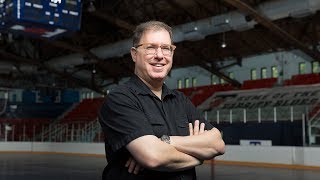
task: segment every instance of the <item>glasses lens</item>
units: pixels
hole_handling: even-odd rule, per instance
[[[173,51],[174,51],[174,46],[168,45],[165,44],[160,46],[155,44],[139,44],[141,45],[137,45],[136,48],[140,47],[141,46],[145,49],[145,53],[148,55],[154,55],[156,54],[159,47],[160,47],[161,51],[164,56],[171,56]]]
[[[172,47],[171,49],[170,45],[165,45],[161,46],[161,48],[163,55],[167,56],[171,55],[172,51]]]
[[[150,45],[147,44],[145,48],[146,52],[146,54],[151,55],[151,54],[155,54],[156,52],[157,47],[153,45],[150,44]]]

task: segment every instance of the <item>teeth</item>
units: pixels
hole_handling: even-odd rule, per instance
[[[156,67],[162,67],[164,65],[160,64],[155,64]]]

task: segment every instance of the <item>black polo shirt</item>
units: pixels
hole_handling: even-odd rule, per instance
[[[206,129],[211,129],[212,125],[207,122],[196,109],[189,99],[182,93],[175,90],[171,90],[163,84],[161,100],[135,75],[131,79],[122,85],[118,86],[109,93],[100,111],[99,118],[105,137],[105,146],[108,165],[104,170],[104,180],[145,180],[143,179],[162,180],[192,180],[196,179],[195,168],[178,172],[161,172],[145,169],[137,175],[128,172],[128,168],[124,166],[130,155],[125,147],[128,143],[137,138],[146,135],[154,135],[160,138],[162,135],[179,136],[189,136],[188,122],[193,122],[197,119],[206,123]]]

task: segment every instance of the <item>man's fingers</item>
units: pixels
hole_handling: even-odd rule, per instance
[[[135,169],[137,164],[135,160],[133,158],[130,163],[128,168],[128,172],[130,173],[134,172]]]
[[[131,173],[138,174],[140,170],[141,172],[143,169],[143,167],[142,167],[138,164],[134,158],[130,157],[129,158],[127,162],[126,161],[125,167],[129,168],[128,169],[128,172]]]
[[[205,131],[204,127],[205,129],[205,125],[206,124],[202,123],[200,125],[199,133],[201,134]]]
[[[199,120],[196,120],[194,123],[194,128],[193,133],[194,135],[198,135],[199,133]]]
[[[141,169],[142,171],[142,167],[138,164],[136,164],[136,165],[133,172],[134,174],[138,174]]]
[[[195,135],[201,134],[201,133],[205,132],[205,123],[201,123],[201,125],[199,120],[195,120],[194,124],[190,123],[189,124],[189,130],[190,136]]]
[[[125,165],[125,167],[129,167],[130,164],[132,160],[131,156],[127,161]]]
[[[193,127],[192,123],[189,123],[189,133],[191,137],[194,133],[193,132]]]

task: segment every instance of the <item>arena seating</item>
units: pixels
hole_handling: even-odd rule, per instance
[[[181,89],[177,89],[177,90],[182,92],[191,99],[192,103],[196,106],[200,105],[203,102],[212,95],[216,92],[221,91],[223,91],[232,90],[233,88],[231,84],[216,84],[218,85],[201,86],[197,87],[185,88]]]
[[[284,81],[284,85],[286,86],[295,85],[300,85],[315,84],[320,83],[320,74],[318,73],[312,73],[310,74],[301,74],[292,76],[292,78]]]
[[[192,88],[188,88],[176,89],[179,91],[184,93],[184,95],[189,96],[187,97],[191,96],[194,91],[196,91],[196,87],[190,87]]]
[[[96,120],[99,111],[104,99],[102,98],[95,98],[93,99],[85,99],[83,100],[77,105],[61,119],[60,123],[74,123],[89,122],[95,120]]]
[[[105,98],[94,98],[92,99],[84,99],[79,103],[72,107],[72,109],[67,112],[63,117],[56,122],[57,123],[52,124],[53,129],[59,129],[51,133],[50,130],[46,130],[42,135],[42,138],[46,140],[48,137],[52,141],[60,142],[67,141],[84,141],[82,142],[91,141],[96,138],[95,137],[97,133],[97,121],[98,113]],[[99,141],[103,140],[103,136],[100,140],[98,137]],[[50,136],[50,134],[55,134]]]
[[[17,109],[13,111],[12,113],[10,108],[11,104],[9,103],[6,108],[6,114],[12,114],[14,117],[22,119],[29,118],[49,118],[53,119],[58,117],[60,115],[67,109],[71,107],[72,103],[63,103],[65,104],[59,103],[60,104],[52,103],[15,103],[12,105],[16,105]]]
[[[39,119],[35,118],[31,119],[11,119],[5,118],[7,119],[0,119],[1,128],[2,128],[1,134],[1,138],[4,138],[4,129],[5,125],[10,125],[11,129],[12,130],[8,131],[7,137],[9,141],[33,141],[36,135],[40,133],[44,127],[48,126],[52,120],[51,119],[43,118]]]
[[[252,89],[267,88],[271,88],[276,84],[277,80],[277,78],[267,78],[265,79],[248,80],[247,80],[243,82],[243,84],[241,88],[241,89],[245,90],[243,89]]]
[[[14,129],[14,133],[9,133],[7,137],[9,141],[50,141],[63,142],[68,141],[99,142],[103,141],[104,136],[97,121],[98,113],[105,98],[95,98],[93,99],[85,99],[78,103],[64,109],[64,110],[68,109],[62,117],[60,113],[61,118],[52,118],[48,119],[42,118],[24,118],[8,119],[0,118],[1,131],[6,124],[9,124]],[[235,90],[231,84],[218,84],[216,85],[212,85],[178,89],[177,90],[183,93],[190,98],[191,102],[196,106],[200,105],[206,100],[217,92]],[[241,90],[249,90],[263,88],[272,88],[277,82],[278,78],[267,78],[269,79],[248,80],[243,83]],[[305,74],[303,75],[297,75],[286,81],[287,85],[309,84],[316,83],[320,83],[320,74]],[[23,110],[29,109],[29,114],[33,114],[39,110],[31,110],[31,107],[21,105],[17,107],[24,107],[22,108],[18,108],[16,114],[25,114]],[[320,109],[320,105],[316,105],[312,111],[310,111],[309,117],[311,116]],[[247,112],[247,117],[250,118],[250,111]],[[3,138],[3,130],[0,135],[1,140]],[[45,107],[40,110],[48,112]],[[234,111],[234,119],[236,119],[236,111]],[[277,119],[281,119],[280,115]],[[50,109],[53,107],[47,107]],[[221,113],[221,118],[223,118]]]

